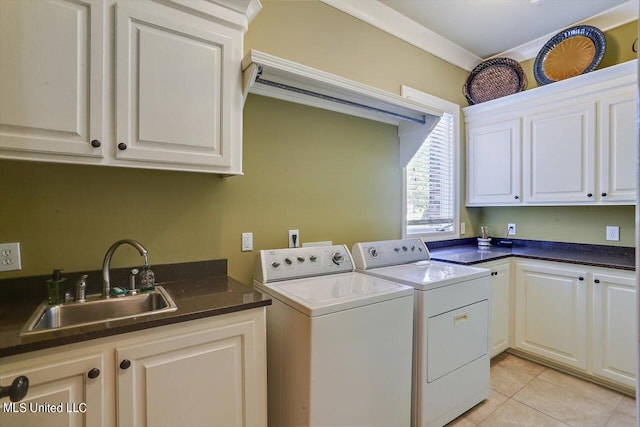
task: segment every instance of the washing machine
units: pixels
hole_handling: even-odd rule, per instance
[[[272,297],[273,303],[267,309],[268,418],[270,427],[300,426],[408,426],[411,418],[411,395],[414,291],[412,287],[356,272],[351,254],[344,245],[261,250],[256,257],[254,288]]]
[[[412,405],[412,426],[423,427],[441,427],[488,397],[490,392],[490,270],[432,261],[428,249],[421,239],[396,240],[356,243],[352,249],[356,269],[370,275],[413,287],[415,291],[414,306],[414,339]]]

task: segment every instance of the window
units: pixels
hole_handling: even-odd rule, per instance
[[[459,215],[458,209],[459,167],[458,161],[459,143],[459,109],[457,105],[408,88],[403,88],[403,95],[430,106],[443,109],[445,113],[428,137],[404,169],[403,202],[403,237],[422,237],[426,240],[433,240],[459,237],[458,229]]]

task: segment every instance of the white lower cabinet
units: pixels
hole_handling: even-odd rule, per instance
[[[264,411],[254,409],[265,405],[260,398],[264,397],[265,381],[258,376],[259,368],[257,364],[264,338],[255,319],[245,318],[238,321],[199,331],[116,348],[116,359],[119,363],[117,379],[118,399],[117,403],[119,425],[151,426],[178,426],[182,425],[232,427],[265,425]]]
[[[593,333],[593,374],[635,388],[637,355],[636,344],[636,337],[637,325],[635,313],[636,309],[636,284],[634,272],[616,271],[610,272],[593,274],[593,317],[592,321]]]
[[[14,363],[5,363],[5,360],[0,361],[0,384],[9,386],[16,376],[25,375],[29,380],[29,389],[26,398],[12,406],[8,398],[0,400],[2,407],[0,411],[0,425],[5,426],[23,427],[44,426],[50,427],[75,426],[96,426],[105,425],[104,384],[105,357],[103,352],[98,349],[90,352],[80,351],[66,357],[49,357],[25,358]]]
[[[554,363],[571,368],[585,375],[630,389],[635,388],[637,355],[636,344],[636,286],[635,273],[628,271],[542,261],[517,261],[515,267],[515,295],[514,310],[515,330],[513,347]]]
[[[264,307],[165,326],[8,357],[0,359],[0,384],[9,385],[17,376],[26,375],[31,382],[27,398],[16,404],[16,412],[0,411],[0,426],[68,426],[266,426],[266,332]],[[62,404],[63,412],[54,414],[30,409],[29,402]],[[26,403],[25,413],[19,413],[20,403]],[[4,409],[10,402],[6,397],[0,403]]]
[[[546,263],[519,262],[516,266],[515,331],[515,347],[572,367],[587,370],[587,302],[586,271],[579,266],[571,267]]]
[[[491,304],[490,327],[491,341],[490,356],[493,357],[501,353],[510,347],[511,323],[511,297],[512,293],[511,289],[512,285],[511,264],[510,260],[503,260],[476,265],[480,267],[491,269]]]

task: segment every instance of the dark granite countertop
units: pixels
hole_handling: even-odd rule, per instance
[[[227,268],[226,260],[217,260],[152,266],[155,273],[157,284],[165,288],[178,307],[176,311],[153,315],[137,317],[20,337],[20,331],[38,305],[46,298],[45,276],[0,280],[0,358],[11,355],[114,335],[259,307],[267,306],[272,302],[270,298],[239,282],[226,276]],[[101,271],[88,272],[88,293],[100,293]],[[126,283],[126,277],[131,268],[112,269],[111,275],[113,284]],[[81,273],[64,274],[74,285],[76,279]]]
[[[512,239],[512,247],[491,246],[487,249],[479,249],[474,238],[469,239],[458,239],[449,241],[428,243],[431,259],[465,265],[472,265],[507,258],[513,256],[517,257],[577,264],[635,271],[635,248],[614,246],[556,242],[516,239]]]

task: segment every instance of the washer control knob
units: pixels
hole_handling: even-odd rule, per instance
[[[332,254],[332,262],[337,265],[339,265],[343,262],[344,258],[342,254],[338,252],[336,252]]]
[[[287,265],[291,265],[292,264],[292,260],[289,258],[285,258],[285,260],[284,260]]]
[[[275,261],[274,260],[271,264],[272,267],[274,268],[278,268],[281,264],[279,262]]]
[[[311,262],[315,262],[317,259],[318,258],[314,255],[310,255],[309,259]]]
[[[402,250],[406,252],[407,250],[408,252],[408,249],[405,245],[404,247],[403,245]]]
[[[411,251],[415,251],[415,246],[411,246]]]
[[[304,262],[305,260],[305,258],[301,256],[298,256],[297,258],[298,262]]]
[[[397,247],[395,248],[394,249],[395,252],[399,252],[400,250],[401,249]]]
[[[421,253],[422,249],[423,251],[422,247],[419,246],[418,249]]]
[[[367,250],[372,258],[377,258],[379,254],[378,250],[376,248],[372,247]]]

